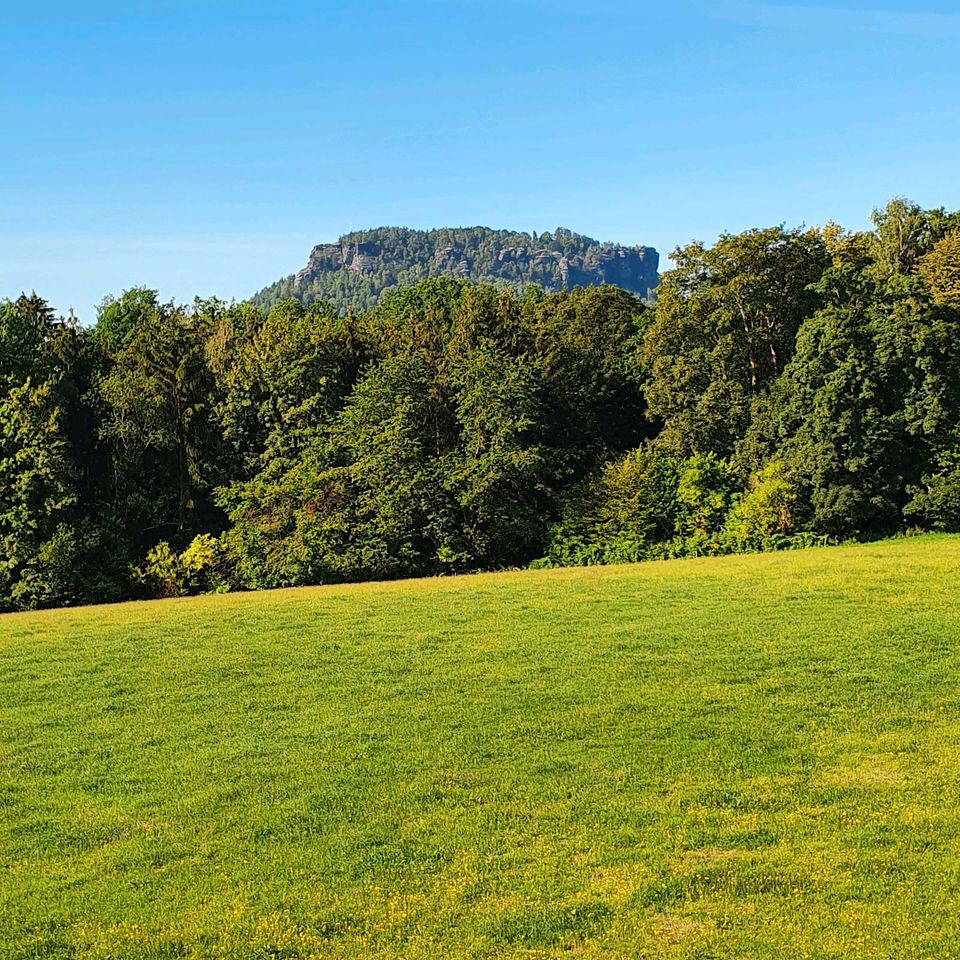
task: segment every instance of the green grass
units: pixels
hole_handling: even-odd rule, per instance
[[[129,958],[750,957],[956,957],[960,946],[960,538],[928,537],[798,553],[261,593],[0,617],[0,957]]]

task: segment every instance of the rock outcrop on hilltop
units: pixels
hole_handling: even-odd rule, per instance
[[[323,299],[342,312],[351,307],[362,311],[374,307],[383,291],[428,277],[445,276],[500,283],[519,289],[531,283],[550,291],[605,284],[614,285],[648,298],[657,286],[659,255],[654,248],[603,243],[562,228],[552,233],[534,234],[475,227],[423,231],[400,228],[382,228],[345,234],[339,241],[315,246],[304,269],[260,291],[253,299],[266,309],[281,298],[293,297],[306,304]]]

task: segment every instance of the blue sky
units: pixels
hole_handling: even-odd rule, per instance
[[[360,227],[482,225],[541,231],[563,225],[604,240],[652,244],[666,254],[677,244],[758,225],[837,222],[865,226],[872,208],[899,194],[930,206],[960,207],[960,8],[955,1],[798,3],[571,0],[355,0],[351,2],[194,2],[49,3],[38,0],[0,14],[0,298],[32,289],[90,322],[102,297],[137,284],[156,287],[163,297],[189,301],[195,294],[242,298],[302,265],[312,244]]]

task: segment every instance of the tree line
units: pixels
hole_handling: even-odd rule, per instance
[[[873,215],[874,230],[760,228],[677,249],[652,306],[613,286],[549,293],[435,278],[388,292],[373,310],[341,316],[337,308],[282,299],[266,313],[253,304],[199,299],[189,306],[166,303],[143,287],[104,301],[91,328],[60,317],[36,294],[0,304],[0,609],[10,610],[200,592],[431,575],[506,567],[582,564],[790,548],[828,540],[888,535],[909,529],[960,530],[960,215],[896,200]]]

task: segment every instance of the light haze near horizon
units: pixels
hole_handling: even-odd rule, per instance
[[[864,228],[871,209],[900,194],[928,206],[960,207],[960,16],[954,2],[731,3],[679,2],[672,5],[560,0],[405,0],[331,4],[226,2],[93,3],[36,3],[6,12],[0,42],[0,110],[6,142],[0,153],[0,299],[35,290],[62,313],[73,307],[83,322],[95,321],[95,304],[132,286],[156,287],[164,299],[191,300],[194,295],[241,299],[304,265],[310,247],[353,229],[387,225],[421,228],[478,225],[540,232],[564,226],[602,240],[656,246],[665,260],[675,245],[753,226],[826,222]]]

